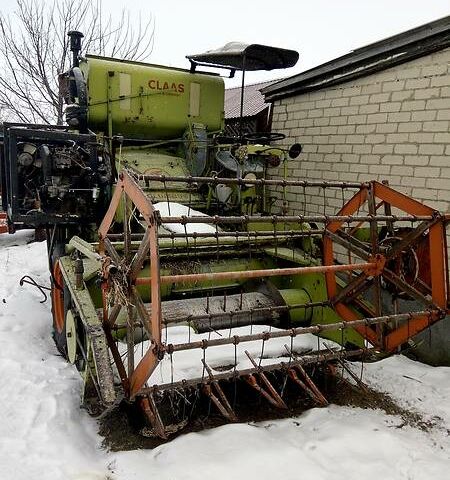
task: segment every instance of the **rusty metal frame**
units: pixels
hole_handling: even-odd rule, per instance
[[[127,273],[129,288],[133,286],[142,264],[148,256],[150,263],[151,281],[149,285],[151,289],[151,309],[144,324],[147,331],[151,333],[151,346],[133,371],[128,373],[127,381],[129,388],[128,394],[131,399],[135,397],[152,373],[159,362],[162,348],[161,331],[162,318],[161,311],[160,276],[158,245],[158,227],[157,214],[149,199],[127,171],[123,171],[120,175],[109,207],[99,228],[99,252],[102,256],[104,265],[112,259],[119,264],[120,256],[107,237],[116,213],[121,201],[131,201],[141,215],[146,225],[146,231],[136,254]],[[118,314],[116,310],[108,317],[104,315],[103,324],[111,328]],[[103,268],[104,284],[109,274]],[[139,297],[138,291],[134,288],[132,293],[134,297]],[[142,308],[138,313],[142,316]],[[125,369],[121,369],[122,377]]]
[[[0,234],[4,233],[8,233],[9,230],[8,225],[7,215],[6,212],[0,211]],[[0,194],[1,196],[1,191]]]
[[[316,353],[307,354],[290,361],[289,363],[278,362],[273,364],[264,364],[259,367],[260,372],[286,371],[299,365],[303,366],[331,362],[339,359],[356,358],[373,353],[377,353],[373,349],[367,348],[353,350],[341,350],[334,352]],[[204,384],[205,380],[202,376],[197,378],[146,387],[141,390],[142,395],[146,395],[158,392],[159,393],[169,390],[184,389],[191,387],[196,387]],[[226,380],[232,380],[238,378],[244,378],[249,375],[253,375],[257,373],[254,367],[246,369],[238,370],[233,369],[228,372],[218,373],[214,375],[215,380],[219,381]]]
[[[273,406],[282,409],[288,408],[280,393],[272,385],[265,373],[280,370],[319,404],[326,405],[327,401],[304,369],[303,365],[339,360],[382,350],[390,352],[407,339],[444,316],[447,305],[448,284],[445,248],[445,222],[438,212],[377,182],[350,184],[340,182],[254,181],[255,185],[310,186],[360,189],[336,215],[260,216],[160,217],[149,198],[139,184],[141,180],[158,182],[175,181],[191,185],[195,183],[242,183],[244,179],[228,179],[191,177],[137,176],[126,170],[121,173],[109,207],[99,228],[99,251],[102,261],[104,311],[103,324],[109,346],[117,366],[124,390],[129,399],[137,399],[157,435],[167,438],[167,430],[160,417],[153,393],[196,386],[204,393],[227,420],[236,422],[237,418],[219,382],[240,377]],[[237,280],[308,274],[324,273],[329,300],[315,303],[333,307],[344,321],[340,322],[237,336],[166,345],[162,340],[161,285],[186,282]],[[289,235],[308,236],[312,233],[290,230],[277,232],[276,224],[315,222],[324,226],[324,230],[313,230],[314,234],[323,233],[324,257],[323,265],[252,270],[171,275],[160,275],[158,226],[167,223],[178,223],[185,226],[190,223],[236,226],[231,232],[192,234],[163,234],[160,238],[216,238],[235,235],[250,238],[252,233],[237,230],[252,222],[271,222],[274,226],[274,236]],[[328,331],[344,330],[353,328],[374,346],[373,350],[366,347],[355,351],[317,352],[310,356],[298,356],[285,345],[291,358],[289,364],[281,363],[260,366],[246,349],[245,353],[251,362],[251,368],[239,371],[235,368],[227,373],[214,373],[203,357],[205,377],[149,387],[147,383],[159,362],[167,355],[171,356],[176,352],[256,341],[266,342],[272,338],[291,337],[308,333],[321,334]],[[132,309],[127,306],[130,329],[134,330],[135,318],[145,329],[152,343],[136,367],[129,360],[127,372],[110,332],[123,306],[115,305],[109,312],[106,304],[108,288],[115,280],[113,267],[125,273],[127,284],[127,297],[132,304]],[[362,318],[345,303],[347,295],[355,299],[358,293],[374,283],[376,288],[381,289],[381,274],[391,280],[425,305],[422,311],[402,314],[382,315],[380,304],[366,310],[367,316]],[[413,287],[406,284],[387,268],[387,261],[402,253],[403,245],[408,245],[419,239],[427,231],[431,270],[431,300]],[[398,221],[409,221],[417,227],[399,243],[386,252],[379,250],[377,239],[378,221],[392,225]],[[121,202],[125,205],[125,225],[128,214],[127,206],[130,202],[144,219],[145,233],[137,235],[132,234],[126,225],[123,234],[111,233],[111,226]],[[369,223],[371,233],[369,246],[342,229],[343,224],[362,225],[363,221]],[[333,255],[334,242],[363,259],[358,263],[336,264]],[[351,280],[345,288],[338,289],[336,278],[337,272],[349,272]],[[137,286],[150,287],[150,309],[142,302]],[[115,237],[124,242],[124,257],[119,254],[112,241]],[[139,277],[143,263],[150,260],[150,276]],[[291,306],[261,307],[261,311],[273,312],[281,309],[301,307]],[[213,319],[214,312],[206,315],[190,316],[189,321],[199,318]],[[369,214],[360,215],[358,210],[367,203],[369,208]],[[391,206],[401,210],[406,215],[391,215]],[[377,215],[377,210],[384,205],[385,215]],[[128,341],[128,353],[134,346],[134,341]],[[401,324],[394,330],[390,329],[393,324]],[[356,272],[356,279],[351,279],[351,272]],[[308,309],[316,304],[301,305]],[[261,232],[254,235],[271,235]],[[131,249],[131,239],[136,241]]]
[[[373,275],[375,281],[379,280],[381,273],[394,283],[399,285],[412,296],[423,303],[429,308],[443,313],[431,319],[427,316],[421,316],[408,320],[404,324],[384,335],[380,335],[380,329],[375,330],[366,326],[355,328],[362,336],[372,344],[389,352],[406,342],[408,338],[422,331],[444,315],[447,309],[449,288],[447,274],[447,264],[445,226],[446,219],[435,210],[390,188],[382,183],[373,181],[361,188],[339,212],[337,216],[353,216],[365,203],[369,202],[369,208],[372,237],[371,252],[363,251],[358,244],[348,246],[351,242],[347,235],[345,240],[337,235],[345,221],[333,220],[328,223],[323,241],[323,265],[334,265],[333,250],[333,242],[344,243],[352,251],[364,259],[373,257],[377,253],[376,240],[373,236],[375,222],[380,219],[374,213],[375,197],[390,208],[394,207],[416,218],[425,216],[430,218],[423,221],[401,244],[411,243],[428,229],[428,248],[431,270],[431,301],[411,286],[402,281],[395,273],[385,268]],[[359,276],[340,291],[338,291],[335,273],[331,271],[325,272],[325,276],[328,296],[337,313],[346,321],[358,320],[359,316],[343,302],[345,296],[355,291],[360,291],[362,287],[367,288],[371,282],[368,278],[370,271],[364,270]],[[401,252],[401,246],[396,246],[384,258],[385,262],[393,258]]]
[[[361,270],[364,271],[370,271],[378,265],[375,261],[348,265],[329,265],[323,266],[301,267],[255,270],[208,273],[169,275],[159,277],[162,284],[168,284],[180,282],[199,281],[215,281],[241,279],[266,278],[283,275],[302,275],[314,273],[319,273]],[[135,285],[147,285],[151,283],[153,277],[140,277],[135,280]]]

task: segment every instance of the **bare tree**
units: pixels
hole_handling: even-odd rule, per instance
[[[48,124],[52,123],[63,124],[63,101],[58,91],[58,75],[69,68],[70,61],[69,40],[66,34],[71,30],[79,30],[83,32],[83,52],[135,60],[145,60],[152,51],[154,35],[154,22],[152,16],[135,20],[125,8],[114,18],[103,10],[102,0],[52,0],[50,4],[39,0],[16,0],[16,11],[11,15],[0,14],[0,120],[17,121]]]

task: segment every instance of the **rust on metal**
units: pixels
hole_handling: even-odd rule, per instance
[[[340,293],[338,290],[335,273],[331,271],[325,272],[327,292],[337,313],[347,321],[358,320],[358,315],[342,301],[349,295],[356,291],[360,294],[372,284],[375,284],[375,315],[381,315],[381,275],[428,308],[445,311],[448,299],[448,275],[446,271],[447,264],[446,253],[442,250],[445,243],[445,219],[436,211],[378,182],[370,182],[369,188],[362,189],[339,211],[337,216],[351,216],[360,210],[367,201],[370,215],[367,220],[371,227],[371,240],[370,251],[361,247],[359,240],[354,242],[347,236],[343,239],[337,235],[342,231],[345,221],[334,219],[326,227],[329,232],[323,239],[323,264],[328,265],[335,265],[333,243],[345,244],[353,253],[364,259],[380,258],[380,262],[376,270],[365,270],[355,279],[349,282]],[[402,253],[405,245],[410,244],[420,237],[428,230],[428,252],[431,268],[431,300],[405,281],[397,274],[386,268],[391,260]],[[407,238],[381,257],[378,251],[377,224],[380,216],[376,215],[375,198],[379,198],[384,204],[389,205],[388,212],[392,206],[412,217],[427,216],[416,229],[411,232]],[[430,324],[442,317],[443,313],[437,316],[416,316],[389,333],[383,333],[378,326],[376,332],[365,327],[356,327],[357,331],[374,345],[380,345],[388,351],[392,351],[411,337],[413,331],[417,333],[425,328],[425,323]]]
[[[327,400],[315,384],[302,366],[303,365],[299,364],[289,369],[291,378],[298,384],[303,387],[306,391],[310,393],[317,402],[323,406],[329,405]],[[287,345],[283,345],[291,357],[298,359],[299,356],[294,353]],[[306,385],[299,379],[296,373],[296,370],[300,372],[304,379]],[[329,348],[328,350],[333,353]]]
[[[160,276],[161,284],[166,284],[182,282],[236,280],[258,278],[265,278],[286,275],[304,275],[312,273],[336,272],[347,271],[376,269],[378,264],[374,262],[352,264],[350,265],[333,265],[305,267],[298,267],[274,269],[254,270],[225,272],[172,275]],[[135,283],[137,285],[147,285],[151,283],[153,277],[137,277]]]
[[[6,212],[0,211],[0,234],[7,233],[8,233],[9,229],[8,228],[8,224]]]
[[[167,439],[166,430],[160,416],[157,408],[154,401],[152,394],[150,394],[140,399],[141,406],[144,413],[148,418],[150,423],[155,430],[155,432],[160,438]]]
[[[346,351],[344,350],[332,353],[320,353],[306,354],[290,362],[290,368],[299,365],[324,364],[330,361],[333,361],[339,358],[351,358],[360,357],[363,355],[376,354],[377,350],[369,348],[363,348],[359,349]],[[169,390],[184,389],[190,387],[196,387],[204,383],[204,378],[198,376],[197,378],[187,379],[175,382],[171,382],[142,388],[141,393],[143,395],[155,392],[161,392]],[[240,378],[245,379],[245,377],[256,373],[254,367],[240,370],[234,368],[228,372],[216,373],[214,378],[218,381],[227,380],[234,380]],[[263,364],[257,369],[261,372],[270,372],[287,370],[287,364],[282,364],[279,362],[270,364]]]
[[[243,343],[258,340],[269,340],[272,338],[280,338],[311,333],[320,335],[322,332],[352,328],[356,329],[361,328],[367,328],[378,323],[397,322],[412,320],[418,318],[427,318],[430,323],[442,317],[445,313],[438,310],[429,310],[402,314],[386,315],[379,317],[371,317],[326,324],[314,325],[307,327],[299,327],[286,330],[276,330],[255,334],[244,335],[214,339],[168,345],[166,349],[174,352],[179,351],[212,347],[216,346],[233,344],[237,341]],[[374,345],[376,345],[376,339]]]
[[[178,176],[156,175],[145,175],[132,173],[133,177],[138,181],[151,181],[163,183],[170,182],[189,184],[206,184],[242,185],[271,186],[285,186],[334,188],[363,188],[368,184],[361,182],[343,182],[313,181],[301,180],[297,181],[293,180],[275,179],[259,179],[218,177]]]
[[[63,331],[65,322],[64,290],[63,286],[64,284],[64,279],[61,270],[60,265],[58,260],[53,267],[53,280],[51,289],[51,294],[53,309],[53,316],[56,330],[60,335]]]
[[[358,380],[343,360],[394,351],[411,337],[445,316],[448,302],[448,281],[445,227],[446,217],[378,182],[320,182],[209,177],[175,177],[160,175],[141,175],[125,170],[120,177],[108,211],[100,226],[98,247],[102,265],[103,322],[107,340],[127,398],[138,401],[156,436],[166,439],[174,425],[164,425],[158,406],[165,392],[178,392],[180,398],[188,402],[183,392],[193,389],[206,395],[210,402],[227,421],[238,422],[238,417],[225,392],[229,392],[222,382],[236,382],[242,380],[277,409],[288,410],[284,392],[272,379],[282,375],[299,387],[318,405],[327,406],[327,400],[304,367],[313,364],[340,364],[354,380]],[[323,215],[267,215],[159,216],[146,192],[151,182],[173,182],[187,185],[190,193],[201,184],[216,185],[334,188],[343,189],[357,189],[353,195],[335,215],[326,215],[325,200]],[[251,248],[286,260],[279,268],[245,268],[226,271],[197,271],[194,265],[216,252],[218,261],[226,261],[220,248],[222,240],[233,254],[244,242],[252,258]],[[232,327],[285,318],[281,313],[313,308],[333,308],[343,321],[297,326],[241,335],[232,335]],[[148,382],[160,361],[181,352],[195,349],[203,352],[203,374],[201,378],[187,378],[171,382],[149,386]],[[351,328],[361,335],[364,348],[337,351],[330,349],[299,355],[292,350],[292,338],[309,333],[320,336],[333,331],[349,332]],[[286,302],[268,280],[314,274],[323,275],[327,296],[323,299],[295,304]],[[296,242],[321,237],[323,244],[323,260],[321,265],[298,261],[296,266],[290,266],[288,252],[292,251],[294,265]],[[386,285],[396,296],[398,291],[420,303],[419,311],[404,313],[383,309],[382,292]],[[291,337],[291,348],[285,345],[290,358],[289,363],[263,360],[264,345],[272,339]],[[214,372],[205,358],[208,349],[228,345],[234,353],[234,363]],[[218,286],[230,281],[234,289],[248,280],[251,285],[264,284],[264,293],[224,289],[220,295],[206,293],[206,299],[197,293],[184,299],[184,288],[205,293],[209,285]],[[251,368],[237,369],[237,344],[261,341],[261,359],[256,359],[245,349]],[[122,327],[117,324],[120,311],[126,308],[127,350],[127,363],[122,359],[111,332]],[[430,272],[404,276],[405,252],[410,249],[420,250],[419,265],[429,265]],[[162,340],[163,329],[181,322],[189,326],[188,341],[171,344]],[[149,342],[139,362],[134,363],[134,328],[141,328]],[[125,210],[123,234],[111,227],[122,197]],[[215,338],[191,339],[190,327],[219,334]],[[135,218],[145,230],[138,235],[130,230],[131,212],[136,210],[140,216]],[[189,232],[188,224],[208,224],[215,227],[215,232]],[[165,292],[173,288],[183,300],[161,300],[161,289]],[[408,222],[409,230],[400,235],[394,226],[400,222]],[[184,232],[169,232],[166,224],[178,224]],[[367,237],[358,237],[357,230],[368,224]],[[345,251],[347,261],[339,263],[335,253]],[[374,293],[370,303],[364,301],[369,289]],[[297,227],[305,224],[319,224],[309,230]],[[229,335],[223,335],[214,328],[223,329],[229,327]],[[388,236],[379,238],[382,227],[388,231]],[[182,257],[183,269],[174,263]],[[267,224],[260,231],[254,224]],[[161,273],[160,256],[163,260],[164,275]],[[114,295],[123,294],[120,303]],[[266,239],[273,248],[267,250]],[[150,273],[142,272],[144,265]]]
[[[274,405],[279,408],[284,409],[288,409],[286,404],[268,379],[264,372],[256,362],[252,355],[245,349],[245,354],[249,359],[253,366],[265,388],[259,385],[258,384],[254,376],[255,375],[249,375],[250,381],[251,386],[257,389],[266,398]]]
[[[120,175],[112,200],[99,229],[99,252],[106,261],[106,251],[118,268],[121,263],[121,258],[119,254],[114,248],[108,238],[108,233],[123,195],[125,207],[130,200],[137,209],[147,225],[147,231],[142,239],[140,247],[132,263],[132,268],[127,270],[128,296],[139,296],[138,292],[131,290],[133,277],[137,274],[147,254],[149,255],[152,279],[151,284],[151,312],[147,315],[146,328],[151,333],[152,345],[136,366],[130,357],[134,355],[134,344],[129,333],[128,340],[129,345],[128,364],[128,371],[125,375],[123,364],[121,366],[121,377],[127,377],[126,382],[129,386],[129,396],[134,398],[151,374],[159,361],[159,352],[162,346],[161,341],[161,327],[162,321],[161,314],[159,272],[159,264],[157,226],[155,219],[155,211],[150,200],[127,171],[123,171]],[[118,316],[118,310],[113,310],[114,315],[109,319],[104,309],[104,324],[110,327]],[[134,310],[130,302],[127,308],[128,325],[134,325],[134,318],[129,318]],[[108,279],[110,262],[103,261],[103,279]],[[117,348],[109,342],[110,347],[116,362],[120,364]],[[124,227],[124,238],[128,244],[131,238],[126,220]],[[130,254],[128,246],[125,251],[125,257]],[[140,307],[139,314],[144,313]],[[104,308],[106,299],[104,296]]]
[[[409,222],[414,223],[426,221],[431,221],[434,217],[431,215],[403,215],[399,216],[395,215],[388,216],[384,215],[378,215],[374,216],[368,215],[354,215],[342,213],[338,215],[307,215],[285,216],[281,215],[263,216],[253,216],[249,215],[233,216],[196,216],[160,217],[161,224],[180,224],[184,225],[191,224],[208,224],[219,225],[240,224],[245,225],[251,223],[272,223],[287,224],[291,223],[295,224],[316,223],[327,224],[331,222],[339,224],[355,222],[368,222],[376,220],[382,222]]]
[[[221,387],[219,383],[215,378],[211,369],[204,359],[201,360],[209,376],[210,384],[204,384],[203,387],[205,392],[211,399],[223,416],[232,422],[237,422],[238,419]],[[213,386],[217,393],[218,397],[212,392],[211,385]]]

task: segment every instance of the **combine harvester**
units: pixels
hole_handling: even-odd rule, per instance
[[[122,402],[137,406],[148,423],[147,434],[164,438],[187,426],[203,406],[232,422],[239,421],[241,411],[266,406],[273,411],[288,411],[297,395],[323,406],[328,402],[320,388],[320,375],[347,359],[376,359],[400,351],[412,337],[447,315],[448,303],[448,279],[445,216],[379,182],[322,182],[272,177],[271,168],[281,167],[301,153],[299,144],[288,149],[272,143],[285,137],[275,133],[252,133],[233,138],[223,137],[224,83],[220,76],[197,71],[199,65],[226,68],[229,72],[292,67],[297,62],[297,52],[258,45],[229,44],[223,49],[189,57],[191,68],[186,70],[80,54],[82,34],[71,32],[72,69],[59,79],[67,104],[67,126],[5,124],[2,157],[3,205],[10,227],[46,228],[50,270],[54,339],[61,354],[79,370],[84,382],[82,401],[92,412],[107,410]],[[287,192],[312,195],[343,200],[335,214],[319,214],[290,215]]]

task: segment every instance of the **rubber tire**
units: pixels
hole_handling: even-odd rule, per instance
[[[59,260],[57,260],[53,268],[52,287],[51,295],[52,297],[52,310],[53,330],[52,335],[56,346],[58,350],[65,359],[67,359],[67,350],[66,331],[65,318],[71,302],[70,293],[59,268]]]

